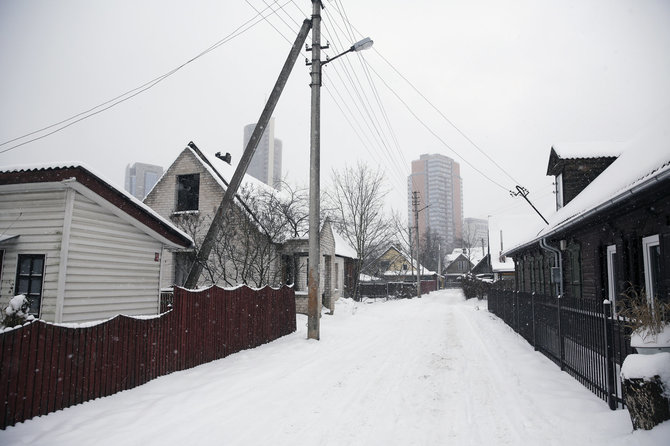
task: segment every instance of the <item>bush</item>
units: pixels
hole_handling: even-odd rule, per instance
[[[487,294],[491,283],[489,283],[482,281],[471,275],[468,275],[463,278],[462,285],[463,291],[466,299],[474,298],[483,299]]]
[[[644,340],[647,336],[654,337],[661,333],[670,321],[670,304],[662,301],[655,296],[649,300],[644,289],[638,291],[634,286],[630,285],[627,290],[620,294],[624,298],[619,300],[616,305],[618,314],[625,319],[624,325],[640,335]]]

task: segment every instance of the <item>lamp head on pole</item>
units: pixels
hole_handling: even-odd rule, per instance
[[[369,49],[373,46],[373,40],[368,37],[365,38],[355,43],[350,49],[350,51],[354,51],[356,52]]]

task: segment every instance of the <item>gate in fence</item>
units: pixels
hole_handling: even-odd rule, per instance
[[[595,394],[606,401],[612,410],[624,405],[620,375],[621,366],[626,356],[634,352],[630,345],[630,331],[619,317],[613,313],[610,303],[584,299],[559,298],[531,293],[493,289],[489,292],[488,301],[489,311],[497,315],[539,351],[576,379]]]

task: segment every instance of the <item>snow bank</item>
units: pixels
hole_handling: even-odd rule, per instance
[[[665,352],[650,355],[638,354],[629,355],[624,362],[621,372],[621,378],[626,379],[641,378],[645,380],[649,380],[655,376],[659,376],[662,381],[666,384],[666,389],[670,390],[670,353]]]

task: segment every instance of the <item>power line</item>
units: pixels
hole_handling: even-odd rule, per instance
[[[270,7],[264,10],[245,22],[229,34],[204,50],[192,58],[173,69],[139,86],[84,111],[65,119],[50,125],[15,138],[0,143],[0,147],[11,143],[45,131],[58,126],[55,130],[12,146],[6,149],[0,151],[1,154],[38,140],[42,139],[61,131],[81,121],[89,118],[105,111],[134,97],[150,89],[162,81],[171,76],[186,66],[232,40],[255,26],[263,20],[257,18]],[[282,8],[290,2],[286,1]],[[278,3],[279,0],[275,0],[274,4]]]
[[[395,72],[425,101],[451,126],[474,147],[496,166],[496,167],[516,184],[520,183],[480,147],[457,126],[415,86],[389,61],[375,48],[373,49],[393,70]],[[335,8],[338,12],[349,25],[353,29],[360,35],[363,34],[346,18],[346,14],[341,13],[338,8]],[[472,166],[469,162],[465,161],[464,157],[458,154],[459,157],[468,164]],[[384,83],[388,86],[380,76],[378,73],[375,73]],[[449,147],[452,152],[456,153],[453,148]]]
[[[406,108],[414,118],[447,148],[456,156],[490,182],[508,192],[509,189],[492,179],[462,156],[457,152],[418,116],[412,109],[399,95],[393,88],[389,86],[376,70],[370,66],[370,69]]]

